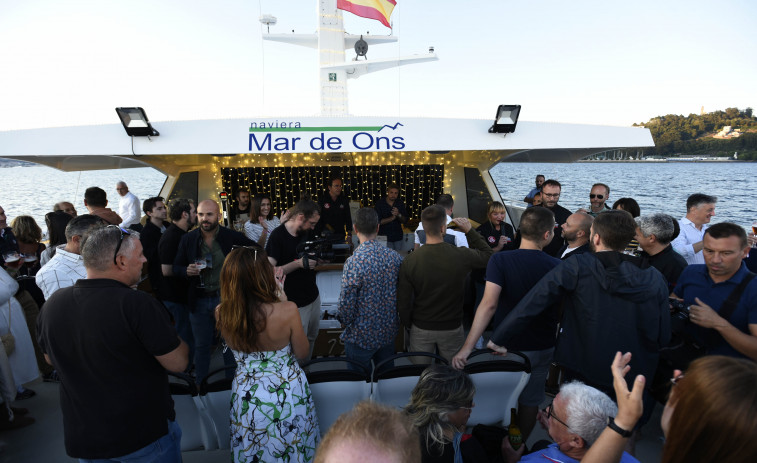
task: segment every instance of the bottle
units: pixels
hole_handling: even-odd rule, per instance
[[[521,430],[517,424],[517,412],[515,408],[511,408],[511,417],[510,424],[508,430],[508,437],[511,445],[514,450],[519,449],[523,442]]]

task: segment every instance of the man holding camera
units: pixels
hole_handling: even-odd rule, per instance
[[[310,354],[308,358],[312,357],[314,345],[319,330],[320,310],[320,298],[314,270],[317,263],[317,259],[304,255],[298,255],[298,247],[308,236],[320,219],[320,208],[317,203],[310,200],[302,200],[293,207],[289,219],[271,233],[266,246],[266,252],[271,263],[286,276],[284,284],[284,291],[288,299],[298,306],[302,323],[310,345]]]
[[[695,336],[706,345],[707,355],[725,355],[735,357],[746,357],[757,361],[757,279],[751,279],[755,275],[748,271],[743,261],[750,251],[744,229],[736,224],[724,222],[713,225],[705,230],[702,245],[705,264],[689,265],[681,274],[672,296],[683,300],[684,306],[689,306],[689,319],[694,326]]]

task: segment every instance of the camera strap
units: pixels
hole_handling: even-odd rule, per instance
[[[729,295],[723,303],[718,311],[718,315],[730,323],[730,318],[737,307],[739,303],[743,293],[748,285],[756,275],[752,272],[748,272],[739,284]],[[714,328],[707,331],[706,339],[706,343],[709,348],[719,343],[723,338]]]

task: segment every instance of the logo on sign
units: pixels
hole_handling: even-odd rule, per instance
[[[399,122],[392,125],[386,124],[382,126],[342,126],[320,127],[303,127],[300,121],[276,121],[270,122],[251,122],[249,131],[248,151],[265,152],[296,151],[329,151],[352,150],[358,151],[379,150],[400,150],[407,147],[403,136],[389,136],[394,131],[400,130],[403,124]],[[356,132],[346,136],[326,136],[326,132]],[[315,134],[307,135],[308,131]],[[281,135],[275,137],[274,133]]]

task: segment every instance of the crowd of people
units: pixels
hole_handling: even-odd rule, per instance
[[[332,176],[318,202],[305,198],[276,217],[270,197],[240,189],[229,212],[230,227],[221,225],[222,211],[215,200],[149,198],[141,203],[122,181],[115,186],[120,197],[118,212],[108,209],[107,193],[99,187],[88,188],[83,198],[88,214],[78,215],[72,203],[60,202],[45,216],[50,244],[44,246],[40,228],[30,216],[17,216],[8,227],[5,211],[0,207],[0,278],[0,326],[7,362],[0,358],[4,408],[0,416],[0,429],[29,425],[34,420],[10,403],[35,396],[25,385],[42,375],[46,381],[61,382],[66,453],[85,461],[159,452],[156,461],[180,461],[180,432],[168,391],[166,370],[184,374],[200,384],[208,375],[213,348],[220,347],[233,390],[230,419],[233,461],[336,461],[323,455],[370,449],[391,453],[392,449],[360,432],[376,428],[410,443],[400,457],[436,461],[533,461],[543,458],[565,461],[635,461],[631,455],[617,450],[619,439],[634,439],[667,389],[665,379],[692,365],[683,382],[733,361],[733,369],[751,369],[757,359],[757,285],[747,265],[753,236],[729,221],[710,225],[718,198],[697,192],[688,198],[685,217],[678,220],[664,213],[643,214],[633,198],[621,198],[609,206],[610,186],[599,182],[589,188],[590,207],[572,212],[559,205],[562,184],[539,175],[516,229],[505,221],[505,206],[492,201],[482,224],[454,215],[454,199],[447,193],[422,211],[412,252],[400,252],[409,218],[397,184],[389,184],[384,197],[352,214],[341,177]],[[344,264],[337,317],[342,324],[345,355],[367,371],[395,354],[398,335],[408,351],[438,353],[450,366],[432,364],[421,376],[403,413],[362,405],[336,423],[322,444],[312,398],[301,365],[312,357],[322,312],[315,270],[322,259],[302,251],[302,244],[318,235],[355,236],[360,244]],[[518,400],[518,424],[526,441],[538,421],[554,440],[528,455],[503,441],[494,456],[465,433],[476,390],[463,370],[471,354],[485,345],[499,355],[515,349],[529,358],[533,373]],[[696,407],[674,388],[662,418],[676,424],[686,407]],[[550,408],[539,410],[547,399],[545,384],[554,362],[559,365],[562,384]],[[464,307],[472,302],[475,312],[470,327],[464,326]],[[623,378],[628,371],[641,385],[629,391]],[[366,419],[371,413],[386,417],[381,423]],[[754,416],[757,404],[744,404]],[[591,451],[596,443],[609,452]],[[11,334],[16,346],[5,345]]]

